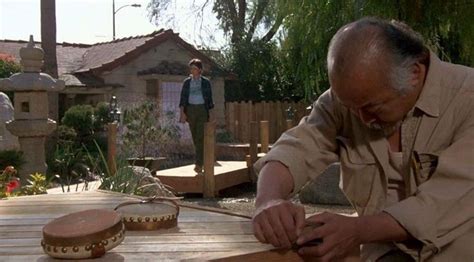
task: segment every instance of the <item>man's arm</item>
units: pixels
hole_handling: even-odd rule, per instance
[[[334,107],[332,94],[328,91],[318,99],[310,116],[304,118],[298,126],[284,133],[278,140],[267,154],[255,164],[256,170],[260,170],[259,174],[255,216],[253,220],[254,231],[256,236],[261,242],[270,243],[278,247],[289,247],[294,243],[304,224],[304,208],[300,205],[296,205],[287,200],[293,193],[301,188],[310,178],[318,175],[324,171],[328,165],[338,160],[336,138],[336,134],[342,118]]]
[[[296,240],[304,225],[305,215],[303,206],[293,204],[287,200],[293,188],[293,179],[288,168],[281,163],[276,161],[272,161],[265,164],[261,171],[259,176],[256,203],[256,211],[253,220],[253,224],[255,236],[262,242],[271,244],[277,247],[282,247],[289,248]]]
[[[288,168],[280,162],[276,161],[272,161],[265,164],[260,173],[259,176],[257,188],[256,205],[256,209],[268,202],[275,199],[287,199],[292,191],[293,189],[293,179]]]

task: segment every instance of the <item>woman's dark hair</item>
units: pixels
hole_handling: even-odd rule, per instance
[[[188,64],[190,66],[195,66],[202,70],[202,63],[200,59],[195,58],[191,60],[190,61]]]

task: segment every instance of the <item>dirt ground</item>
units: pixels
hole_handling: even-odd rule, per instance
[[[198,205],[219,208],[226,209],[232,212],[237,212],[251,216],[253,214],[254,210],[256,186],[252,184],[248,183],[229,188],[221,191],[218,198],[212,199],[203,199],[201,194],[188,194],[180,195],[185,198],[181,201]],[[308,214],[326,211],[336,213],[351,214],[356,211],[350,206],[332,205],[302,204],[305,208],[306,214]],[[297,196],[292,199],[295,203],[299,203],[301,204]]]

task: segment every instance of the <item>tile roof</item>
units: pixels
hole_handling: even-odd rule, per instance
[[[73,72],[82,66],[82,58],[84,54],[91,45],[74,44],[62,43],[63,44],[58,43],[57,46],[58,74],[60,75]],[[20,58],[19,54],[20,48],[25,47],[27,43],[27,41],[20,40],[16,41],[10,40],[0,40],[0,53],[4,53],[12,55],[15,59],[16,62],[20,63]],[[40,45],[42,43],[36,42],[36,45]]]
[[[88,48],[83,57],[83,64],[81,68],[75,71],[82,72],[87,71],[99,68],[106,64],[113,62],[127,54],[135,50],[157,36],[157,35],[161,35],[171,31],[172,30],[163,31],[165,30],[158,30],[148,35],[124,38],[109,42],[95,44],[89,48]]]
[[[173,39],[177,45],[188,51],[194,56],[211,65],[215,72],[223,72],[220,67],[211,59],[186,42],[171,30],[165,30],[161,29],[150,34],[119,39],[113,41],[93,44],[94,45],[67,43],[57,43],[57,50],[58,73],[61,79],[65,80],[68,86],[92,85],[99,86],[104,84],[99,75],[105,71],[109,71],[134,59],[148,50],[160,44],[169,39]],[[27,44],[28,41],[0,40],[0,53],[12,54],[19,63],[19,50]],[[37,41],[37,45],[41,44]],[[88,80],[95,80],[91,82]]]

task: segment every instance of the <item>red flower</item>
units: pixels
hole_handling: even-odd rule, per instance
[[[0,60],[2,60],[8,62],[13,62],[15,60],[13,56],[9,54],[4,53],[0,53]]]
[[[20,186],[20,182],[16,179],[12,179],[6,186],[6,192],[9,193],[10,193],[18,187]]]

